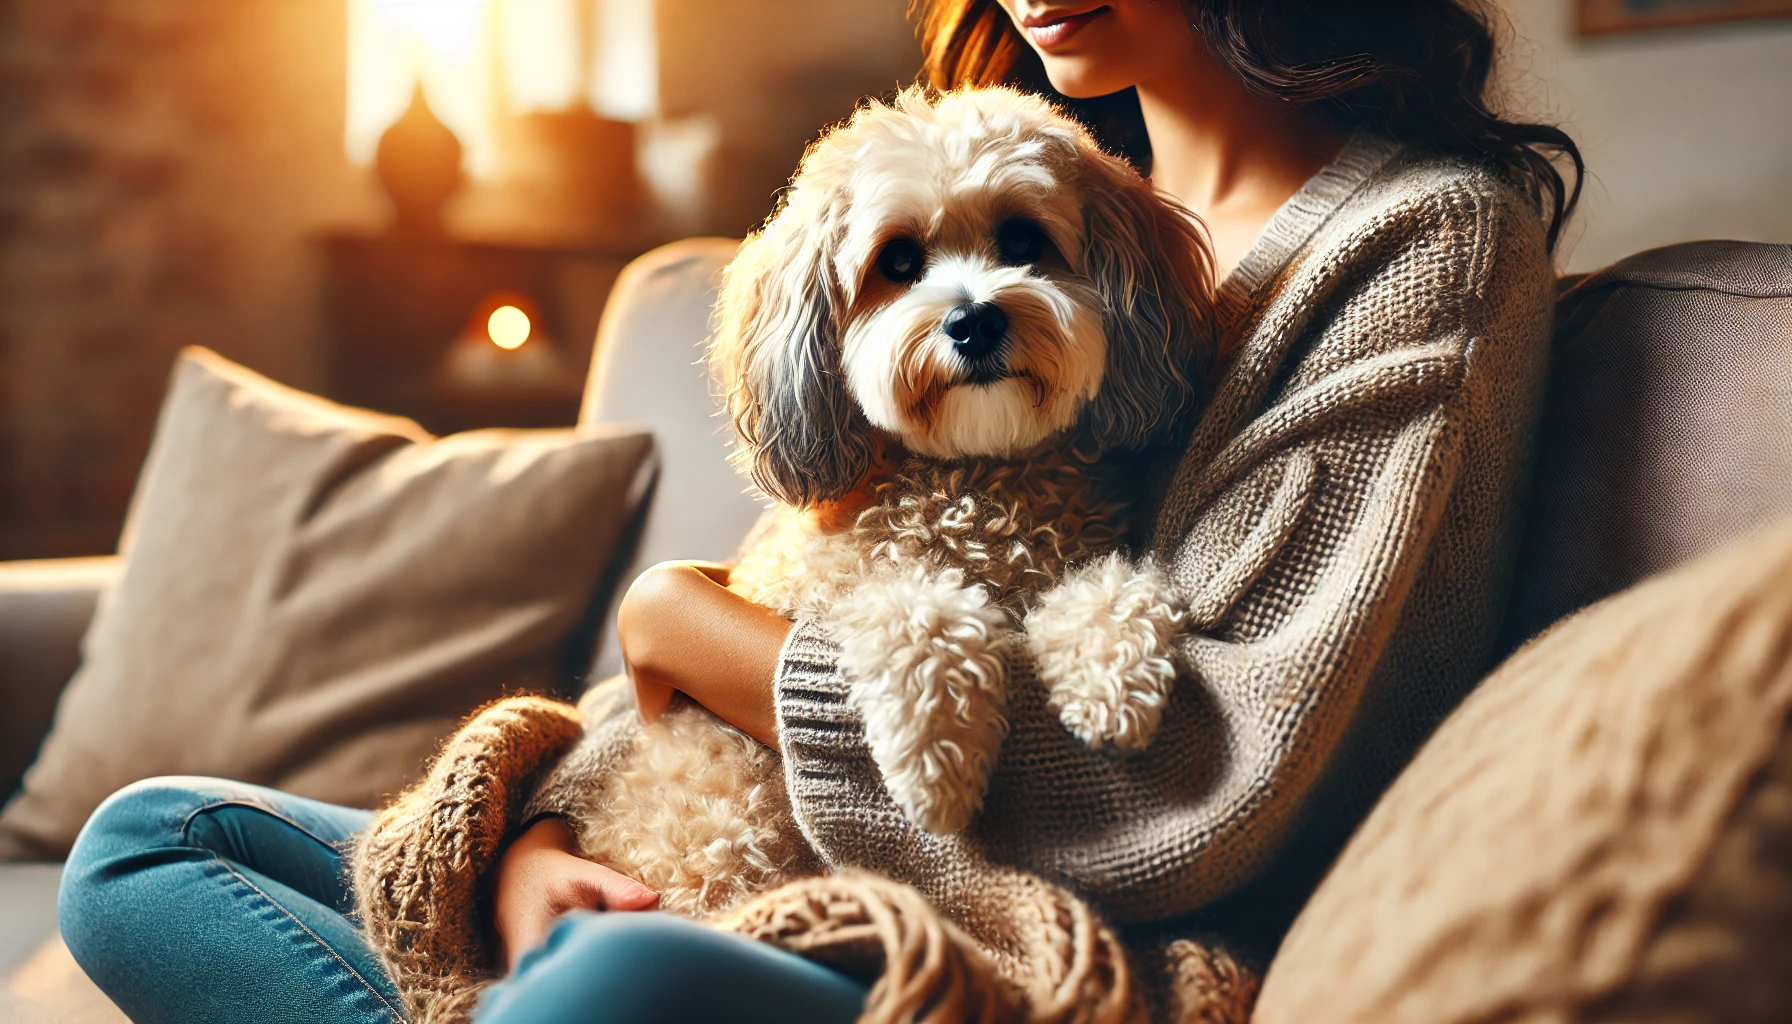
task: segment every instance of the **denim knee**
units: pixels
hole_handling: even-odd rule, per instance
[[[395,992],[345,911],[351,900],[340,871],[340,851],[369,813],[317,803],[265,788],[221,779],[169,777],[134,783],[107,799],[85,824],[65,868],[59,906],[63,936],[74,958],[98,986],[135,1021],[234,1024],[244,1020],[310,1023],[321,1020],[385,1024],[400,1020]]]
[[[138,866],[135,857],[152,851],[182,845],[186,823],[194,812],[228,797],[229,782],[193,776],[166,776],[137,781],[112,794],[93,812],[79,834],[67,859],[59,888],[58,911],[63,938],[77,958],[88,946],[106,940],[113,915],[130,912],[130,903],[113,898],[108,890]]]
[[[153,823],[165,824],[169,821],[181,821],[193,811],[227,796],[232,784],[226,781],[198,776],[159,776],[134,782],[109,795],[91,815],[77,841],[77,847],[92,834],[118,836],[123,834],[144,835],[143,826]],[[178,841],[178,832],[160,837]]]
[[[182,844],[186,822],[195,811],[230,797],[231,782],[195,776],[165,776],[140,780],[122,788],[105,799],[84,824],[68,856],[65,876],[83,875],[96,866],[142,850]]]

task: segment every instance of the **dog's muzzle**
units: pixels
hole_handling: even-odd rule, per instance
[[[941,329],[953,342],[954,352],[969,366],[971,381],[979,383],[989,383],[1007,376],[1000,357],[1008,329],[1008,320],[1002,308],[993,302],[962,303],[950,310],[942,320]]]

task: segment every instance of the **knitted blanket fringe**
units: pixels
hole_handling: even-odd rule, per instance
[[[1015,904],[1019,948],[1010,957],[995,955],[945,919],[912,888],[866,872],[849,871],[797,881],[754,899],[716,922],[718,926],[825,963],[853,976],[874,979],[859,1024],[1122,1024],[1145,1019],[1143,1004],[1135,992],[1124,948],[1086,906],[1060,890],[1041,884],[1017,887],[1022,900],[1038,899],[1029,906]]]
[[[944,916],[913,888],[870,873],[848,871],[796,881],[753,898],[709,923],[833,967],[871,985],[860,1024],[1134,1024],[1148,1019],[1147,998],[1116,935],[1087,904],[1057,886],[1021,872],[1002,873],[977,897],[984,908],[998,907],[999,934],[971,936]],[[379,813],[350,856],[358,916],[415,1024],[467,1024],[481,992],[503,974],[500,944],[483,911],[484,885],[538,778],[578,741],[582,728],[575,708],[549,699],[517,696],[480,709],[446,742],[425,777]],[[1245,1024],[1256,980],[1223,955],[1180,942],[1168,952],[1170,989],[1161,1001],[1171,1020],[1202,1024]]]

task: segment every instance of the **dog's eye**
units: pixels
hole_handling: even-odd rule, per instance
[[[1036,263],[1044,253],[1048,241],[1042,228],[1031,220],[1016,218],[1004,222],[997,227],[996,238],[1001,258],[1006,263],[1016,265]]]
[[[899,238],[885,244],[877,257],[879,271],[890,281],[900,284],[912,281],[920,274],[925,256],[919,245],[909,239]]]

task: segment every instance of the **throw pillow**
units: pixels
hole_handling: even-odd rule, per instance
[[[1792,795],[1792,519],[1668,574],[1637,585],[1561,623],[1512,656],[1443,724],[1366,820],[1295,923],[1265,980],[1254,1020],[1266,1024],[1301,1021],[1378,1022],[1792,1020]]]
[[[60,697],[53,726],[19,791],[0,814],[0,856],[60,858],[92,810],[112,791],[140,778],[176,773],[226,776],[337,803],[369,807],[408,784],[442,736],[476,706],[510,692],[556,688],[563,643],[592,604],[652,478],[652,437],[635,429],[488,430],[434,439],[410,421],[341,406],[285,388],[204,350],[188,349],[178,360],[121,543],[124,571],[104,596],[84,641],[84,662]]]

